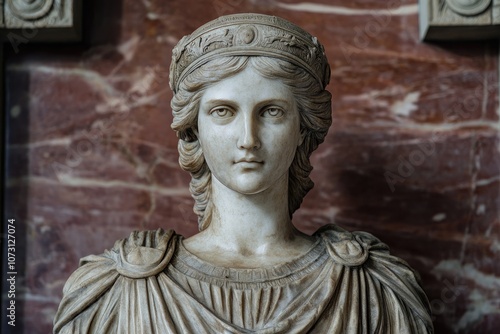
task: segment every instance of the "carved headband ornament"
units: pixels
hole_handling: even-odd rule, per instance
[[[189,74],[199,67],[216,58],[227,56],[264,56],[277,58],[287,61],[304,69],[316,79],[324,89],[329,82],[330,76],[330,69],[324,49],[317,39],[296,25],[279,17],[249,13],[224,16],[204,24],[190,35],[184,36],[173,49],[172,62],[170,66],[170,86],[174,93],[178,92],[179,85],[185,78]]]

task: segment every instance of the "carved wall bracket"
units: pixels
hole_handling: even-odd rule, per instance
[[[18,34],[20,39],[27,38],[31,41],[56,42],[73,41],[79,41],[81,34],[81,0],[0,0],[0,29],[3,33],[3,41],[10,42]]]
[[[500,37],[500,0],[420,0],[419,4],[420,36],[422,40],[476,40]]]

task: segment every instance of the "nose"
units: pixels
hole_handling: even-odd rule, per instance
[[[249,113],[245,113],[247,114],[242,115],[241,121],[241,125],[239,131],[239,135],[237,144],[239,149],[244,149],[251,150],[260,148],[261,144],[258,134],[258,121],[255,116]]]

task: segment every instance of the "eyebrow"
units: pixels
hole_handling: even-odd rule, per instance
[[[289,108],[293,106],[293,103],[290,103],[290,101],[285,99],[276,99],[273,98],[261,101],[256,105],[260,107],[265,106],[270,104],[274,104],[278,103],[286,105]],[[218,105],[233,105],[237,104],[235,102],[231,100],[221,99],[212,99],[214,100],[210,100],[206,101],[206,104],[211,106]]]

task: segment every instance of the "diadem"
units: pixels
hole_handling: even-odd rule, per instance
[[[264,56],[273,57],[288,61],[302,68],[311,74],[320,84],[322,88],[326,87],[330,78],[330,68],[323,47],[315,38],[299,27],[279,17],[260,14],[246,13],[248,14],[237,14],[220,17],[203,25],[191,34],[182,38],[173,50],[172,61],[170,68],[170,86],[173,91],[177,92],[179,85],[185,77],[197,68],[216,58],[226,56]]]

